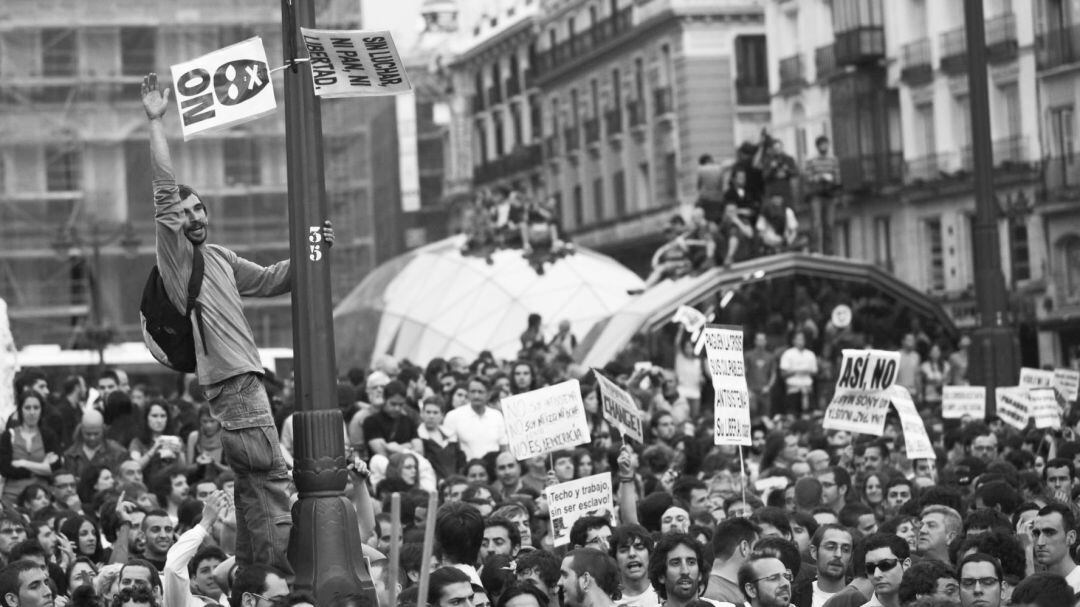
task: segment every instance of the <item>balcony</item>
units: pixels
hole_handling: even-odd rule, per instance
[[[591,27],[561,42],[537,55],[536,76],[541,78],[555,71],[582,60],[586,56],[621,38],[633,28],[632,14],[633,6],[627,6],[615,14],[599,21]]]
[[[938,154],[933,153],[918,157],[912,158],[906,161],[905,166],[905,181],[908,183],[917,183],[930,182],[939,180],[942,176],[940,167],[941,159]]]
[[[564,129],[564,134],[565,150],[567,154],[575,153],[581,148],[580,135],[580,130],[575,126]]]
[[[1029,149],[1029,141],[1027,137],[1018,135],[1010,137],[993,140],[993,161],[995,168],[1006,170],[1012,169],[1025,170],[1031,169],[1033,164]]]
[[[1042,70],[1052,69],[1080,61],[1080,23],[1066,27],[1056,28],[1041,33],[1036,37],[1037,67]]]
[[[930,41],[927,37],[907,44],[901,48],[901,68],[900,75],[901,81],[910,86],[919,86],[931,82],[933,78],[933,70],[931,56]]]
[[[513,77],[509,77],[505,82],[505,86],[507,97],[512,97],[521,93],[521,88],[520,79]]]
[[[948,75],[955,76],[967,73],[967,66],[966,33],[963,26],[943,33],[940,40],[941,56],[940,68]]]
[[[836,62],[834,44],[829,44],[815,49],[815,62],[816,78],[818,82],[826,81],[839,71]]]
[[[492,106],[496,105],[502,102],[503,99],[502,94],[501,87],[498,83],[488,88],[488,93],[489,105]]]
[[[1063,198],[1074,200],[1080,193],[1080,154],[1075,154],[1052,156],[1045,159],[1043,165],[1044,186],[1048,194],[1056,198]]]
[[[736,80],[736,100],[738,105],[768,105],[770,96],[767,83],[750,83],[740,80]]]
[[[593,145],[598,143],[600,139],[600,118],[595,118],[586,119],[584,123],[585,139],[587,145]]]
[[[607,111],[604,113],[605,127],[609,137],[623,133],[622,132],[622,120],[623,112],[619,109],[613,109]]]
[[[1006,13],[985,21],[985,31],[987,47],[987,61],[992,64],[1009,62],[1015,60],[1018,55],[1018,47],[1016,31],[1016,22],[1014,13]]]
[[[627,101],[627,108],[629,119],[629,123],[631,127],[639,127],[645,125],[646,121],[646,109],[643,99],[636,99]]]
[[[857,156],[847,156],[839,158],[841,181],[845,188],[850,191],[873,191],[878,190],[887,185],[897,185],[902,182],[903,166],[902,153],[897,151],[887,152],[869,153]]]
[[[674,112],[672,90],[670,86],[668,87],[658,87],[653,90],[655,115],[661,117]]]
[[[863,26],[835,33],[835,58],[837,66],[860,65],[879,61],[885,58],[885,40],[884,31],[881,26]]]
[[[795,93],[808,85],[805,71],[805,67],[802,55],[796,55],[784,58],[779,61],[780,85],[779,94],[786,95]]]

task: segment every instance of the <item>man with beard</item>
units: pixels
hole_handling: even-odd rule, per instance
[[[738,573],[738,582],[748,603],[752,607],[786,607],[790,605],[792,575],[780,559],[754,552],[740,567]]]
[[[216,601],[220,600],[221,591],[213,581],[212,571],[215,566],[226,558],[219,548],[216,555],[207,556],[203,554],[197,561],[194,557],[202,544],[212,533],[214,525],[228,510],[228,499],[224,492],[219,490],[209,496],[204,503],[200,522],[180,536],[167,552],[167,556],[163,572],[163,586],[164,604],[170,607],[201,607],[206,601],[194,597],[193,592],[209,595],[205,598]],[[192,571],[191,565],[209,570],[210,574],[209,580],[199,574],[199,570]],[[196,573],[196,578],[203,586],[196,590],[190,578],[191,573]],[[215,563],[213,556],[217,556]]]
[[[654,547],[649,557],[648,568],[648,578],[659,597],[664,601],[661,607],[707,607],[711,605],[700,598],[707,580],[707,572],[703,567],[706,561],[703,547],[688,534],[664,534]]]
[[[596,549],[587,547],[573,550],[563,559],[560,568],[559,588],[564,607],[615,607],[614,601],[619,595],[619,572],[615,560],[607,554]]]
[[[853,548],[853,538],[850,530],[838,524],[827,524],[818,528],[810,542],[810,554],[817,568],[817,579],[809,578],[792,587],[792,602],[801,607],[822,607],[827,600],[844,588],[847,568],[851,560]]]
[[[146,546],[144,550],[144,559],[152,564],[158,572],[164,571],[168,553],[176,541],[174,533],[175,528],[167,512],[163,510],[154,510],[147,513],[143,521],[141,528],[146,540]]]
[[[873,585],[874,592],[869,601],[864,603],[863,607],[900,607],[899,588],[904,572],[911,566],[910,549],[906,541],[895,534],[887,533],[875,533],[867,538],[865,544],[866,553],[865,560],[866,573]]]
[[[658,607],[660,600],[657,593],[651,585],[648,568],[654,543],[649,533],[643,526],[635,524],[617,526],[612,533],[609,553],[617,563],[620,577],[622,597],[618,602],[619,607]]]

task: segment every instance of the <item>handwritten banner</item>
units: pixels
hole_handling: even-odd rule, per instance
[[[1058,403],[1055,390],[1050,388],[1029,389],[1028,398],[1030,406],[1030,415],[1034,419],[1036,429],[1059,429],[1061,425],[1061,409]]]
[[[1053,387],[1054,377],[1054,372],[1026,367],[1022,367],[1019,376],[1018,386],[1029,389],[1038,388],[1046,388]]]
[[[1061,368],[1053,370],[1053,386],[1064,399],[1069,402],[1076,402],[1080,392],[1080,371],[1072,369]]]
[[[329,30],[300,28],[310,61],[315,96],[327,98],[382,96],[410,92],[412,88],[403,63],[389,31]]]
[[[1030,403],[1027,389],[1023,387],[998,387],[995,391],[996,413],[1003,421],[1016,428],[1022,430],[1026,428],[1030,414]]]
[[[599,383],[601,406],[605,420],[620,431],[626,437],[631,438],[639,443],[644,443],[643,424],[640,410],[631,395],[601,374],[598,370],[594,369],[594,373]]]
[[[925,428],[925,425],[915,406],[908,390],[904,386],[894,385],[888,390],[893,405],[896,409],[901,421],[906,453],[909,460],[922,459],[936,459],[936,454]]]
[[[745,378],[742,328],[735,327],[706,326],[702,332],[715,395],[714,406],[714,444],[719,445],[741,445],[748,446],[752,444],[750,427],[749,394]]]
[[[942,417],[946,419],[960,419],[966,417],[976,420],[985,419],[986,399],[986,388],[981,386],[943,386]]]
[[[570,380],[561,383],[502,399],[501,403],[511,451],[518,460],[522,460],[590,442],[590,435],[578,380]]]
[[[823,424],[825,428],[882,436],[891,398],[887,391],[895,382],[900,356],[898,351],[844,349],[835,395],[826,410]]]
[[[575,521],[587,515],[613,515],[614,509],[611,472],[608,472],[553,485],[545,489],[551,519],[553,543],[556,547],[568,544],[570,540],[570,531]]]
[[[254,37],[171,67],[172,82],[181,122],[184,139],[188,140],[197,135],[220,130],[256,119],[274,111],[276,107],[274,89],[270,80],[265,51],[260,37]]]

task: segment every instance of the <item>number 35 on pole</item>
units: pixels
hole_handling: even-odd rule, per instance
[[[309,259],[314,262],[318,262],[322,260],[324,256],[324,244],[327,250],[333,245],[334,239],[334,234],[331,221],[327,220],[320,226],[309,226],[309,234],[308,238],[309,248]]]

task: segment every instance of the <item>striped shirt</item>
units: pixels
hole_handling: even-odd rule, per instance
[[[839,184],[840,180],[840,175],[838,159],[831,155],[821,156],[810,157],[805,163],[805,169],[804,174],[807,180],[812,183],[817,183],[823,181],[834,184]]]

